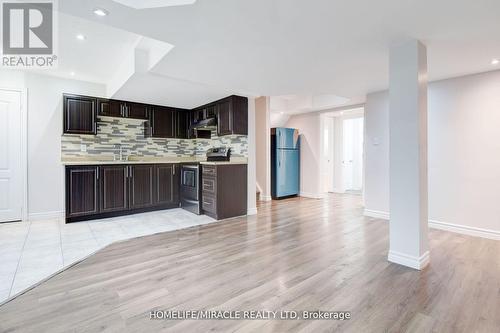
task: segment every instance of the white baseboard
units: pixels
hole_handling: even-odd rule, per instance
[[[253,208],[248,208],[247,211],[247,215],[256,215],[257,213],[257,208],[255,207]]]
[[[364,209],[364,216],[366,216],[381,219],[389,220],[389,213],[381,211],[372,210]]]
[[[429,227],[433,228],[462,234],[472,236],[486,238],[496,240],[500,240],[500,231],[498,231],[487,229],[473,227],[449,223],[433,220],[429,220]]]
[[[500,231],[488,229],[467,226],[455,224],[434,220],[429,220],[429,224],[428,224],[430,228],[442,230],[472,236],[479,237],[496,240],[500,240]],[[372,210],[364,209],[364,215],[370,217],[387,220],[389,220],[391,215],[387,212]]]
[[[272,197],[270,196],[260,194],[259,197],[260,200],[263,201],[271,201],[272,199]]]
[[[28,220],[31,221],[49,220],[53,219],[64,218],[66,212],[62,211],[51,211],[53,212],[34,213],[30,213],[28,216]]]
[[[411,256],[400,252],[394,251],[389,251],[388,258],[389,261],[398,264],[402,265],[419,270],[421,270],[429,264],[429,251],[427,251],[419,257]]]
[[[325,197],[325,195],[324,193],[320,193],[302,192],[302,190],[299,194],[299,196],[304,197],[316,199],[321,199]]]

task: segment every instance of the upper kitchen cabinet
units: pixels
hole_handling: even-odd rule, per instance
[[[231,134],[248,135],[248,99],[244,97],[234,95],[216,102],[217,108],[217,118],[218,124],[217,128],[218,136],[230,135]]]
[[[187,139],[189,138],[189,110],[179,109],[177,110],[176,119],[176,138]]]
[[[151,125],[151,136],[159,138],[176,138],[176,121],[177,109],[167,107],[155,106],[151,108]]]
[[[194,123],[198,122],[202,120],[206,119],[206,115],[205,110],[202,106],[201,108],[198,108],[191,110],[191,121]]]
[[[98,115],[100,116],[119,117],[123,117],[123,111],[122,106],[120,101],[104,99],[97,99],[97,103]]]
[[[218,118],[217,116],[218,123],[217,130],[218,136],[228,135],[233,134],[233,124],[232,120],[233,116],[231,110],[231,104],[229,100],[225,100],[218,104]]]
[[[98,111],[98,115],[102,116],[119,117],[124,117],[128,118],[148,120],[149,118],[149,108],[146,104],[127,102],[116,100],[98,99],[97,102]]]
[[[126,102],[125,105],[126,113],[125,113],[127,118],[141,119],[148,120],[149,118],[149,106],[145,104],[136,103],[132,103]]]
[[[97,132],[97,98],[92,97],[63,94],[63,132],[69,134],[90,134],[95,135]]]

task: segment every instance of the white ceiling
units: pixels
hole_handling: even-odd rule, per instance
[[[133,49],[140,36],[114,27],[68,15],[62,14],[58,15],[59,22],[58,37],[58,67],[54,70],[49,70],[51,75],[88,81],[101,83],[105,83],[118,69],[123,55]],[[80,34],[84,36],[86,40],[80,40],[75,37]],[[39,72],[47,72],[47,70],[43,70]]]
[[[232,94],[232,92],[214,88],[191,82],[174,79],[149,73],[136,73],[126,82],[121,87],[118,91],[113,94],[113,98],[159,105],[165,105],[191,109],[222,98]]]
[[[162,7],[151,9],[134,9],[109,0],[64,0],[59,3],[60,11],[170,43],[176,47],[154,67],[152,74],[180,79],[179,87],[185,82],[198,83],[210,90],[229,91],[244,94],[275,96],[284,95],[334,95],[349,99],[353,104],[362,101],[366,93],[388,88],[388,52],[390,46],[410,37],[422,40],[428,47],[429,76],[432,80],[491,70],[491,58],[500,57],[500,45],[498,41],[500,0],[380,0],[376,1],[346,0],[199,0],[191,6]],[[92,12],[97,6],[110,12],[107,17],[97,17]],[[177,102],[185,106],[192,95],[186,94]],[[143,81],[142,89],[144,98],[148,98],[148,83]],[[89,64],[82,64],[82,71],[91,71]],[[103,37],[112,38],[103,33]]]
[[[322,94],[320,95],[293,95],[271,96],[270,99],[270,108],[271,112],[278,113],[297,114],[315,111],[331,109],[337,107],[349,104],[352,100],[331,94]]]
[[[172,6],[188,5],[192,4],[196,2],[196,0],[139,0],[141,1],[135,0],[112,0],[123,5],[138,9],[163,7]]]

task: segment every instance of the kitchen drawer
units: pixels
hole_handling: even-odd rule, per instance
[[[216,166],[214,165],[203,165],[202,168],[202,174],[205,175],[212,176],[216,176]]]
[[[202,179],[202,189],[203,193],[208,193],[214,195],[216,194],[216,179],[213,177],[211,177],[204,175]]]
[[[216,214],[216,200],[215,196],[208,195],[204,193],[202,196],[202,209],[205,211],[212,212],[210,213]]]

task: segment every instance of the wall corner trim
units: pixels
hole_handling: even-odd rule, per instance
[[[65,217],[65,212],[63,211],[53,211],[51,212],[50,212],[30,213],[28,216],[28,220],[31,221],[36,221],[47,220],[63,218]]]
[[[454,224],[435,220],[429,220],[429,227],[436,229],[458,233],[470,236],[480,237],[495,240],[500,240],[500,231],[493,230],[489,229],[479,228],[461,225]]]
[[[251,208],[248,208],[247,211],[247,215],[256,215],[257,213],[257,208],[255,207]]]
[[[389,220],[390,218],[390,216],[388,212],[374,210],[364,209],[364,213],[363,211],[364,216],[366,216],[380,219]]]
[[[461,234],[471,236],[478,237],[495,240],[500,240],[500,231],[488,229],[473,227],[445,222],[430,219],[428,223],[430,228],[442,230]],[[366,209],[364,209],[364,216],[380,219],[386,220],[390,220],[390,215],[388,212]]]
[[[394,251],[389,251],[388,257],[388,261],[405,266],[419,270],[424,269],[429,263],[430,259],[428,250],[419,257],[408,255],[400,252]]]
[[[267,195],[263,195],[261,194],[259,199],[261,200],[259,201],[271,201],[272,199],[272,197]]]
[[[320,193],[302,192],[302,190],[299,194],[299,196],[309,198],[317,199],[321,199],[325,197],[325,195],[324,193]]]

